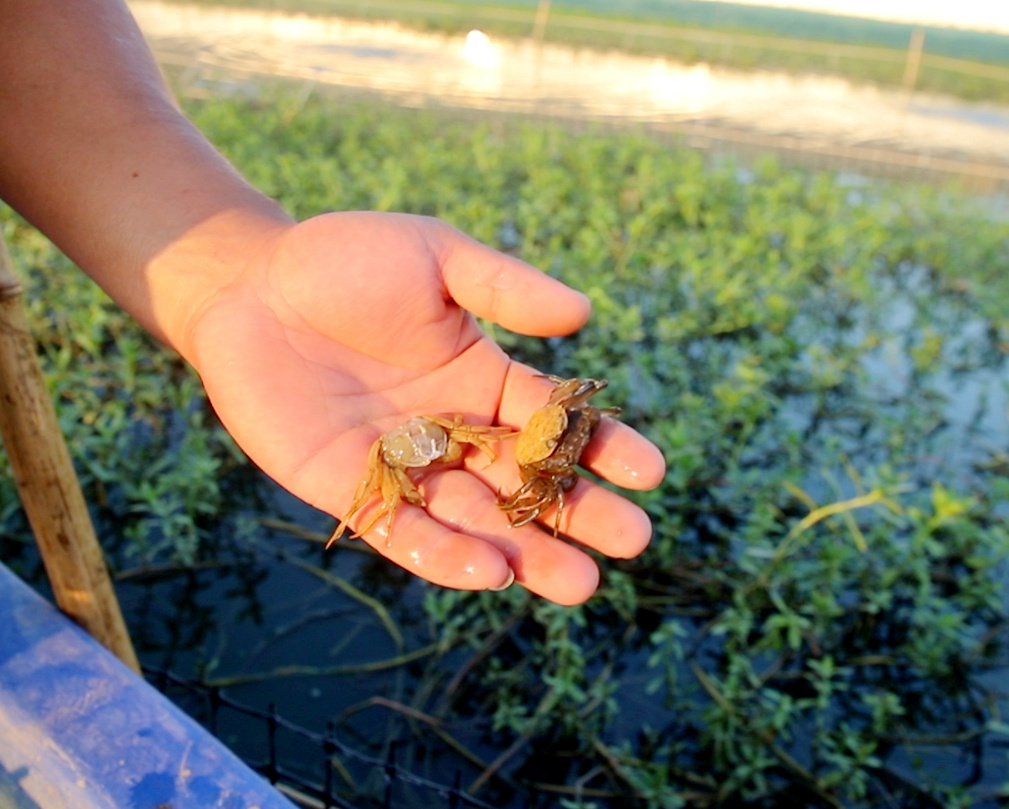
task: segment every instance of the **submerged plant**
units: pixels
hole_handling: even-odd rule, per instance
[[[466,120],[302,99],[296,106],[213,99],[192,106],[195,119],[253,181],[299,216],[334,208],[383,208],[436,215],[586,291],[594,303],[593,321],[575,337],[543,341],[492,330],[506,350],[556,376],[608,379],[607,401],[662,448],[669,466],[663,487],[639,497],[656,527],[652,546],[637,560],[605,563],[598,596],[579,608],[562,608],[536,601],[520,589],[479,595],[423,587],[423,648],[434,648],[407,687],[417,755],[459,755],[476,793],[529,804],[589,807],[965,805],[999,793],[1005,761],[986,740],[1004,737],[1003,698],[987,676],[1004,662],[1007,498],[1005,354],[1009,345],[1009,228],[953,193],[864,182],[789,169],[773,161],[719,162],[644,133],[572,134],[559,126]],[[74,281],[60,310],[30,294],[55,394],[93,502],[125,522],[136,552],[194,558],[223,503],[219,481],[237,457],[180,360],[156,347],[93,290]],[[22,225],[7,218],[5,232],[38,288],[67,268]],[[937,767],[938,756],[967,741],[971,762]],[[431,727],[444,746],[431,752]]]

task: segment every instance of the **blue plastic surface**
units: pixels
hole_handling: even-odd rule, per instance
[[[106,809],[294,809],[294,805],[184,713],[124,665],[0,563],[0,809]]]

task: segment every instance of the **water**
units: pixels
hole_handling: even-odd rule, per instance
[[[856,159],[898,160],[897,154],[914,155],[922,166],[953,160],[962,171],[1009,180],[1009,108],[857,85],[840,78],[761,71],[741,72],[702,64],[684,65],[666,59],[538,44],[531,40],[493,41],[471,33],[469,37],[419,33],[395,25],[262,11],[210,8],[138,0],[130,5],[159,58],[166,64],[184,66],[191,79],[205,74],[250,81],[269,74],[317,84],[381,93],[403,104],[437,103],[474,109],[687,127],[688,133],[759,146],[767,139],[789,139],[791,148]]]
[[[594,55],[522,43],[466,52],[466,39],[419,35],[398,28],[268,14],[136,3],[135,10],[162,58],[252,79],[268,73],[376,91],[416,104],[432,93],[455,104],[527,112],[561,109],[594,117],[726,124],[769,133],[794,132],[842,143],[878,142],[901,148],[945,148],[975,159],[1009,159],[1009,119],[1006,112],[969,105],[907,105],[902,97],[827,79],[799,79],[771,74],[747,75],[612,54]],[[229,695],[260,708],[275,702],[286,719],[319,731],[332,720],[343,739],[379,756],[389,752],[389,739],[399,739],[405,764],[449,784],[459,772],[464,786],[480,775],[481,769],[431,734],[425,724],[396,706],[425,708],[433,702],[430,692],[446,684],[433,670],[468,660],[463,651],[441,660],[423,651],[436,638],[420,607],[426,586],[352,543],[325,554],[320,545],[263,527],[257,530],[253,547],[204,570],[142,570],[119,581],[118,588],[141,659],[147,665],[227,686]],[[613,733],[629,739],[648,722],[660,727],[671,719],[648,695],[647,651],[630,650],[621,658],[620,711]],[[964,430],[981,408],[984,431],[1005,435],[1004,369],[971,377],[949,418]],[[994,740],[973,751],[944,748],[926,754],[952,780],[974,778],[993,789],[1003,782],[1005,751]],[[247,514],[285,517],[325,538],[334,523],[262,481],[270,507]],[[444,726],[473,753],[490,762],[503,752],[477,722],[461,716]],[[222,728],[222,737],[242,755],[259,756],[264,741],[252,727],[238,725]],[[869,370],[903,394],[908,368],[889,365],[881,352]],[[387,609],[395,631],[375,606],[319,575],[328,571],[362,589]],[[896,300],[890,313],[893,328],[911,322],[902,301]],[[370,668],[406,653],[419,654],[409,665]],[[992,689],[1003,688],[1005,671],[990,674]],[[526,805],[520,792],[496,805]],[[381,772],[360,786],[381,787]],[[890,761],[894,768],[913,776],[901,761]],[[222,535],[236,528],[226,521]]]

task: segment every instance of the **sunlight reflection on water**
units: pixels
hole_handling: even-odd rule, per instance
[[[926,153],[953,153],[1009,166],[1009,109],[901,93],[825,76],[798,76],[766,71],[741,72],[701,64],[686,65],[659,58],[536,44],[532,39],[495,42],[479,31],[456,37],[411,31],[396,25],[271,12],[191,6],[139,0],[130,5],[160,59],[179,64],[196,63],[252,77],[271,74],[413,98],[424,96],[464,107],[648,122],[705,122],[759,132],[821,138],[840,144],[899,148]]]

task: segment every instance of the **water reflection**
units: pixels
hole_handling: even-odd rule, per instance
[[[138,0],[131,5],[159,58],[168,63],[222,71],[249,78],[269,74],[391,94],[406,104],[433,97],[444,103],[474,108],[661,123],[690,121],[772,135],[816,138],[851,147],[896,148],[929,154],[960,155],[1009,167],[1009,111],[999,107],[918,96],[910,104],[908,95],[825,76],[797,76],[766,71],[745,72],[613,52],[597,52],[520,40],[495,42],[477,30],[459,37],[413,32],[399,26],[268,12],[209,8]]]

